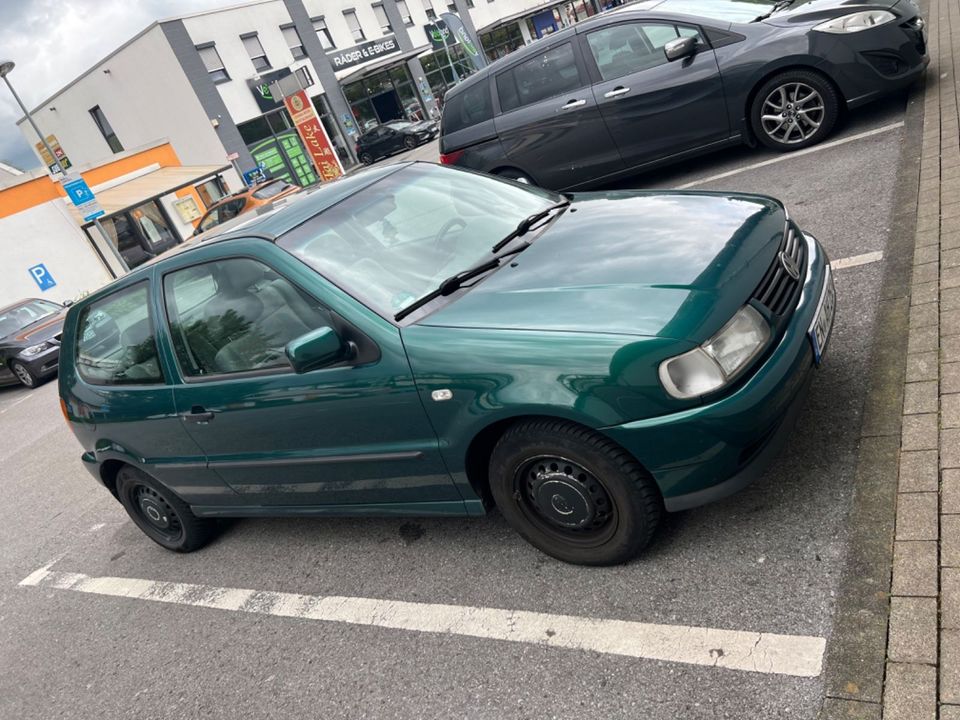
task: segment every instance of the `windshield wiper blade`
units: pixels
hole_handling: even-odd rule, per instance
[[[527,217],[519,223],[515,230],[494,245],[491,250],[493,253],[497,253],[511,241],[527,233],[535,223],[543,219],[551,212],[555,210],[564,208],[570,205],[571,201],[569,199],[565,199]]]
[[[416,310],[437,298],[450,295],[459,289],[468,281],[500,266],[503,259],[517,254],[529,247],[530,243],[523,243],[516,248],[478,264],[445,279],[436,289],[416,300],[405,308],[395,314],[394,319],[398,322]]]
[[[778,0],[770,10],[770,11],[763,15],[757,17],[751,22],[759,22],[768,18],[774,14],[789,7],[789,6],[793,4],[794,0]]]

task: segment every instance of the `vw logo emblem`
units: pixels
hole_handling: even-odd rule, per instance
[[[784,252],[782,250],[779,255],[779,261],[785,272],[794,280],[799,280],[800,274],[800,270],[795,261]]]

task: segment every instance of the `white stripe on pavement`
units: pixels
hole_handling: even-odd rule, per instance
[[[831,261],[831,265],[834,270],[838,270],[853,267],[874,263],[883,259],[883,251],[877,251],[864,254],[852,256]]]
[[[677,189],[687,189],[767,166],[793,159],[805,155],[825,150],[892,130],[903,127],[905,123],[901,121],[833,141],[816,145],[806,149],[783,154],[768,160],[755,163],[729,171],[677,186]]]
[[[317,596],[114,577],[98,577],[50,570],[52,563],[30,574],[20,585],[250,613],[508,641],[744,671],[814,678],[820,674],[825,644],[824,638],[696,627],[657,624],[479,607],[418,603],[356,597]]]

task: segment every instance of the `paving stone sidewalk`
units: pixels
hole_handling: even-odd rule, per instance
[[[923,94],[923,117],[913,270],[910,292],[908,349],[902,411],[902,425],[882,717],[886,720],[960,720],[960,138],[957,97],[960,87],[960,0],[929,0],[925,4],[930,62]]]

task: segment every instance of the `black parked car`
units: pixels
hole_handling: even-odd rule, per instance
[[[368,165],[380,158],[414,148],[435,138],[439,131],[436,123],[429,121],[413,122],[402,120],[394,120],[375,127],[367,132],[359,138],[356,144],[356,152],[359,160]]]
[[[60,348],[60,338],[66,307],[56,303],[39,299],[27,299],[0,309],[0,385],[20,383],[28,387],[34,387],[57,372]]]
[[[912,0],[788,0],[767,3],[742,0],[648,0],[594,18],[529,45],[489,65],[448,92],[441,124],[441,161],[558,189],[582,187],[733,144],[757,141],[775,150],[796,150],[822,141],[831,131],[842,109],[856,107],[913,82],[927,67],[924,22]]]

